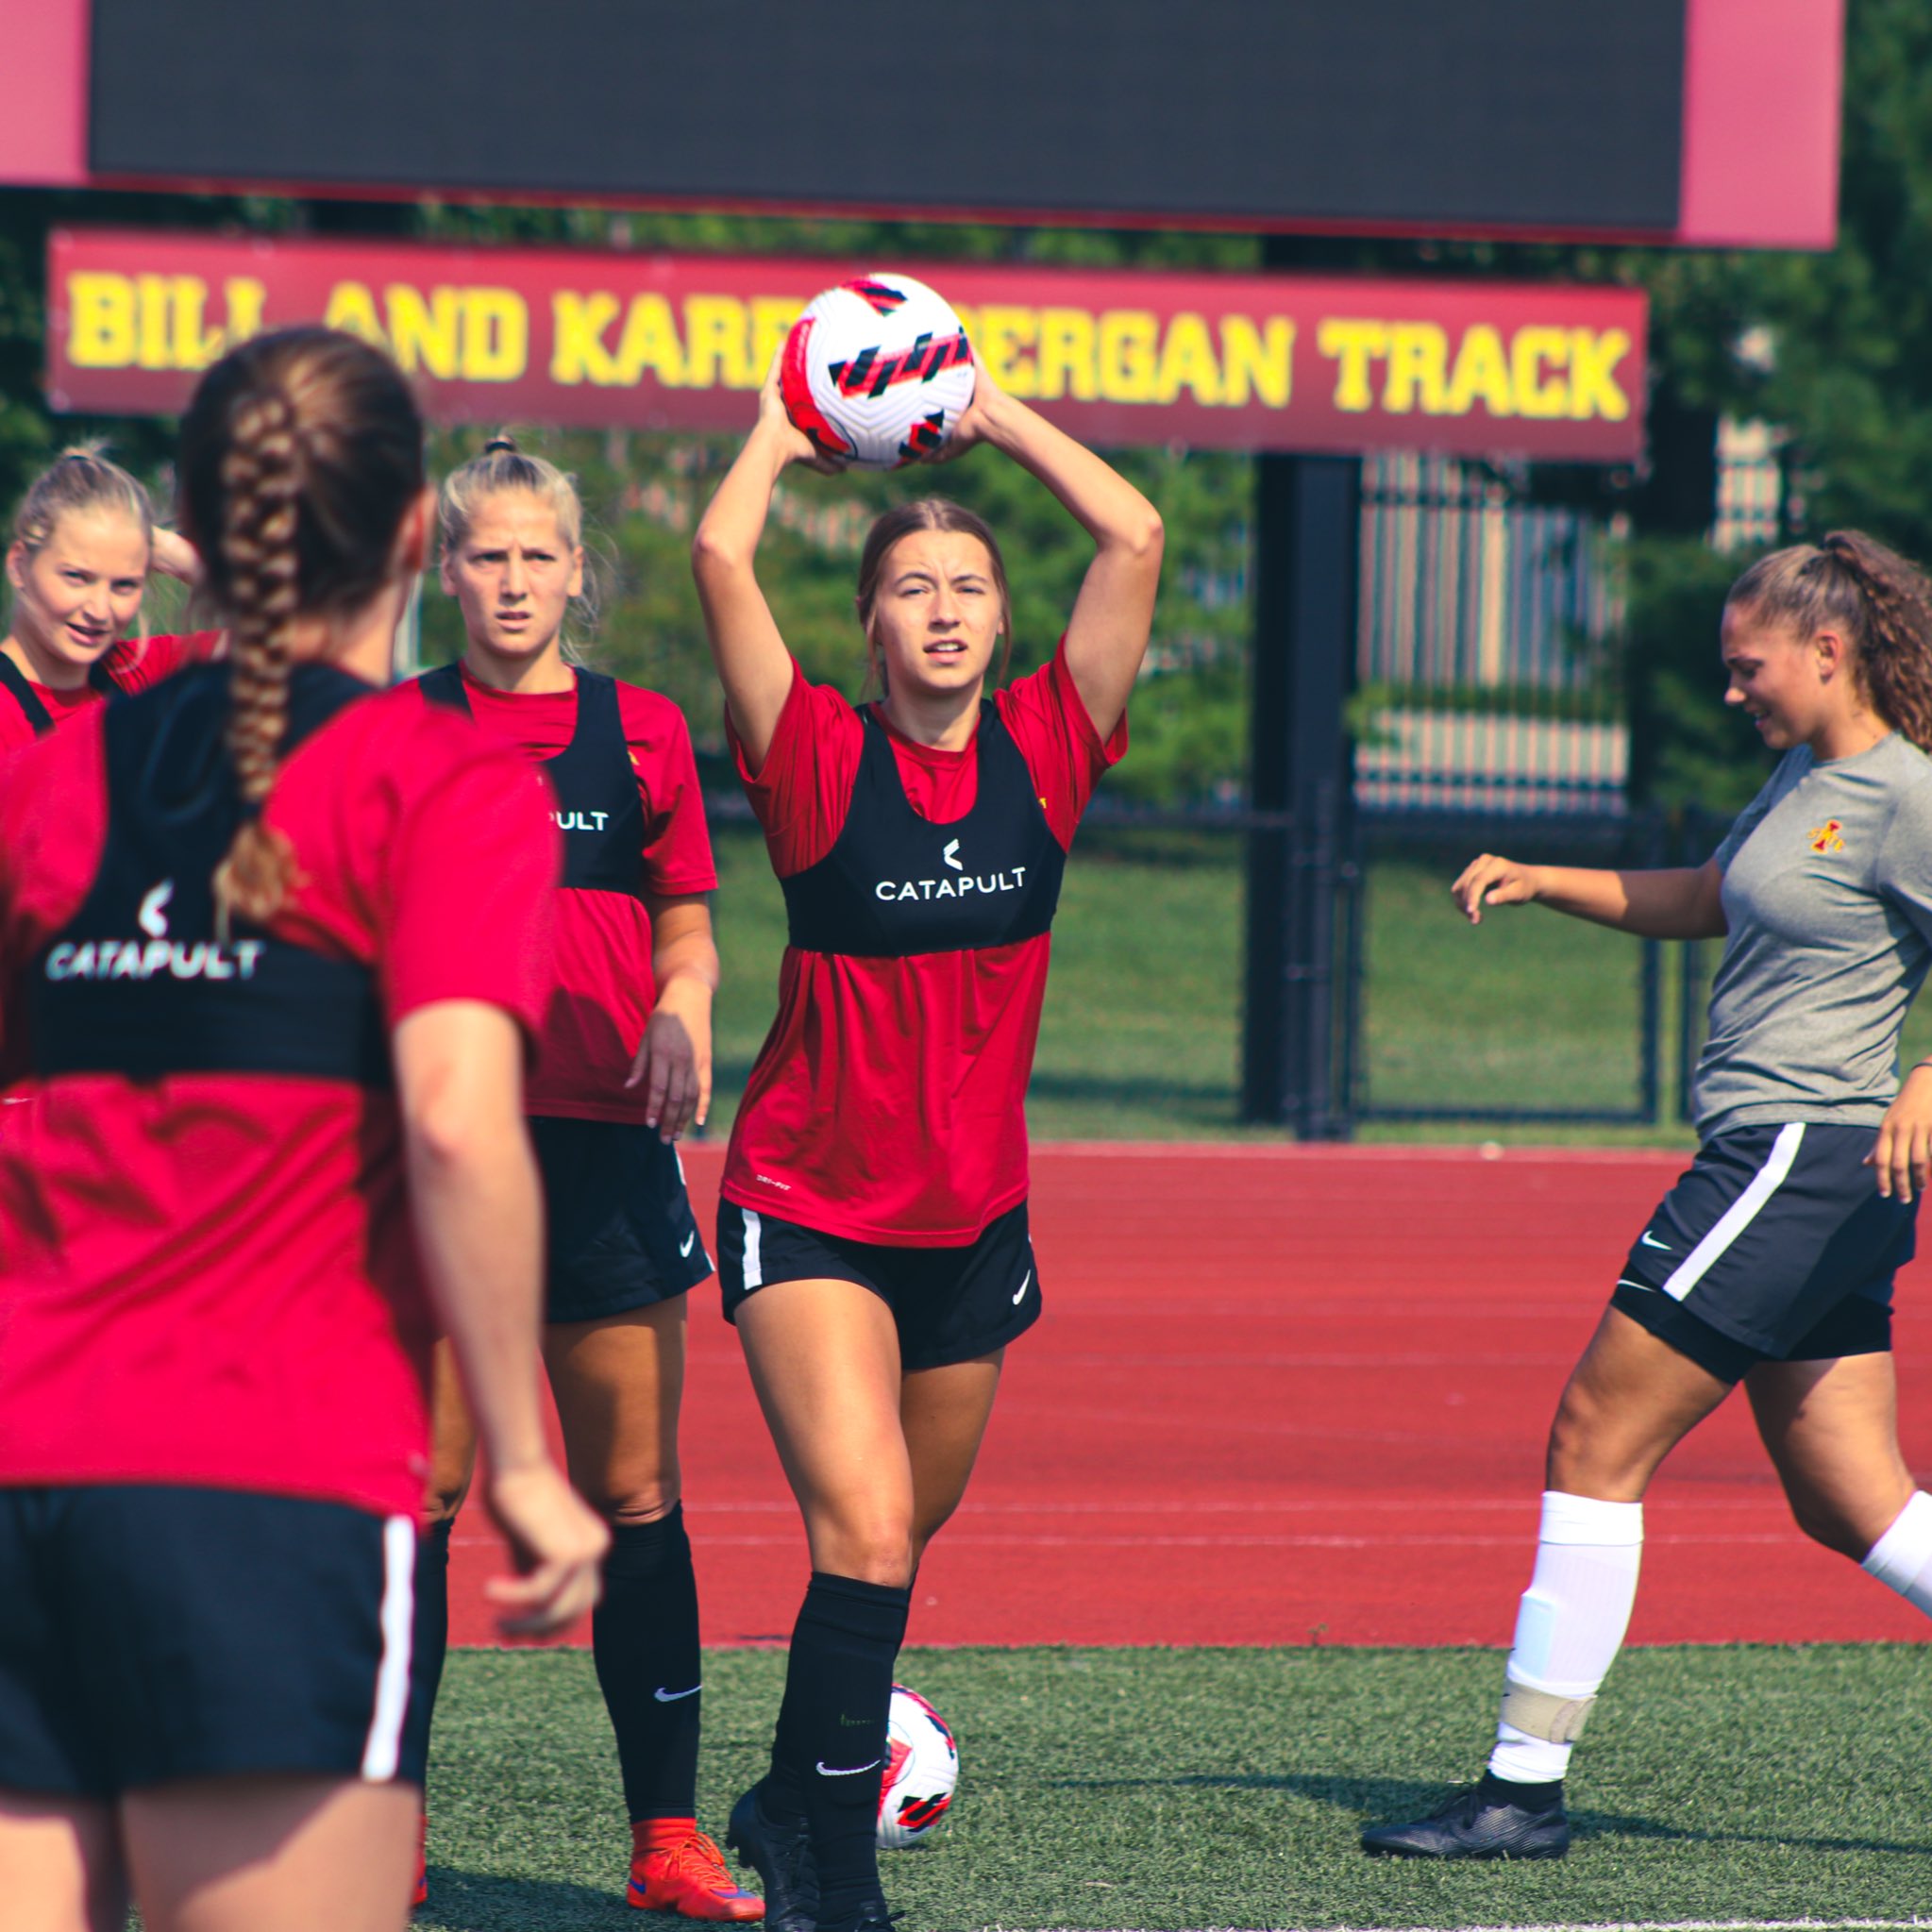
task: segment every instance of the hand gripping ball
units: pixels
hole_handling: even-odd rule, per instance
[[[893,1688],[890,1706],[887,1762],[882,1783],[877,1840],[881,1849],[908,1849],[926,1841],[951,1806],[959,1771],[957,1745],[949,1728],[930,1703],[916,1693],[896,1684]]]
[[[860,468],[891,469],[941,449],[973,395],[975,375],[971,346],[957,314],[932,288],[903,274],[878,274],[845,282],[815,296],[789,332],[781,359],[781,392],[788,415],[823,454]]]

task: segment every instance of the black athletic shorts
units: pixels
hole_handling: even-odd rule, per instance
[[[678,1297],[705,1280],[714,1271],[690,1204],[679,1152],[645,1125],[531,1116],[529,1125],[546,1197],[546,1319],[553,1323],[594,1320]]]
[[[0,1489],[0,1789],[101,1799],[179,1779],[280,1772],[421,1784],[428,1724],[411,1674],[415,1524],[343,1504],[195,1487],[118,1485]]]
[[[745,1299],[762,1286],[791,1280],[825,1278],[854,1282],[881,1297],[894,1312],[904,1370],[925,1369],[972,1360],[1004,1347],[1039,1319],[1041,1296],[1024,1201],[988,1223],[975,1241],[963,1247],[916,1248],[868,1243],[824,1233],[725,1201],[718,1211],[719,1268],[725,1317],[733,1322]]]
[[[1814,1360],[1890,1351],[1893,1276],[1913,1254],[1916,1206],[1879,1195],[1873,1169],[1862,1165],[1876,1142],[1874,1128],[1796,1122],[1742,1127],[1720,1134],[1702,1146],[1629,1252],[1612,1304],[1719,1378],[1735,1384],[1758,1361]]]

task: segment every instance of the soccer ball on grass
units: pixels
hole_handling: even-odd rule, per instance
[[[887,1762],[882,1784],[877,1837],[881,1849],[907,1849],[925,1842],[949,1811],[957,1783],[959,1765],[957,1746],[951,1730],[927,1700],[904,1687],[894,1685],[891,1698]]]

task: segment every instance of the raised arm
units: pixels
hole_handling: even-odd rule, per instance
[[[1714,860],[1697,868],[1622,870],[1525,865],[1497,855],[1484,854],[1468,866],[1451,887],[1452,897],[1471,924],[1480,924],[1483,907],[1534,903],[1643,937],[1686,940],[1724,936],[1728,929],[1721,899],[1722,873]]]
[[[947,445],[947,458],[983,442],[1002,451],[1045,484],[1094,541],[1097,555],[1087,569],[1068,624],[1064,651],[1067,667],[1100,737],[1110,736],[1125,709],[1148,646],[1165,543],[1162,519],[1151,501],[1101,459],[1005,392],[981,367],[972,404]]]
[[[755,575],[755,557],[778,478],[792,462],[816,462],[813,445],[788,419],[778,389],[779,363],[775,361],[761,393],[757,424],[707,509],[693,540],[693,565],[713,652],[734,728],[753,772],[762,767],[792,684],[794,665]]]
[[[154,529],[150,555],[150,571],[176,579],[193,588],[199,588],[203,580],[203,565],[199,553],[192,543],[176,530],[158,526]]]

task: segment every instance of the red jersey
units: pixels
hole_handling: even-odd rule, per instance
[[[1027,1195],[1028,1178],[1024,1099],[1036,1042],[1050,947],[1044,931],[1012,943],[893,955],[788,945],[781,966],[778,1014],[750,1077],[731,1137],[721,1191],[727,1200],[839,1235],[903,1247],[964,1245]],[[893,770],[913,815],[936,827],[964,822],[979,801],[981,734],[962,751],[918,746],[892,731],[875,706],[871,727],[838,692],[809,683],[798,670],[763,768],[751,775],[733,734],[741,773],[781,881],[791,881],[832,857],[845,830],[871,729],[889,740]],[[1125,717],[1102,743],[1059,653],[1050,664],[994,696],[993,712],[1016,751],[1051,839],[1066,851],[1098,779],[1127,748]],[[953,891],[949,865],[969,880],[972,867],[949,848],[933,881],[878,885],[879,899]],[[976,882],[983,897],[1026,882],[999,873]]]
[[[218,647],[222,632],[205,631],[182,635],[166,635],[114,643],[99,661],[107,676],[120,691],[129,694],[145,690],[188,664],[207,661]],[[70,689],[49,687],[23,678],[32,697],[44,710],[56,730],[102,703],[108,694],[87,680]],[[0,754],[32,743],[38,733],[35,721],[11,693],[0,688]]]
[[[387,1089],[287,1073],[178,1072],[148,1077],[69,1071],[36,1081],[0,1120],[0,1485],[165,1482],[332,1500],[393,1515],[419,1509],[426,1470],[428,1319],[409,1218],[397,1106]],[[299,744],[284,764],[264,814],[297,854],[297,882],[268,932],[306,952],[368,968],[382,1026],[442,1000],[481,1000],[512,1013],[532,1033],[541,1019],[558,837],[526,764],[453,719],[365,699],[350,703]],[[0,762],[0,1027],[21,1029],[30,975],[78,970],[51,942],[88,902],[108,847],[106,721],[127,714],[116,704]],[[138,922],[151,934],[167,931],[166,894],[156,888]],[[160,949],[164,938],[119,949],[121,966]]]
[[[535,1115],[636,1123],[647,1120],[647,1097],[624,1085],[656,999],[651,919],[639,893],[666,897],[714,891],[717,882],[688,728],[680,708],[658,693],[613,680],[619,725],[608,750],[582,742],[579,686],[557,693],[506,694],[462,672],[462,697],[481,733],[544,766],[572,757],[608,756],[627,764],[643,812],[634,846],[622,854],[621,890],[574,889],[567,872],[555,913],[555,967],[526,1105]],[[598,831],[580,811],[562,813],[566,849]],[[399,688],[393,701],[421,707],[428,696],[420,679]]]

